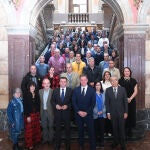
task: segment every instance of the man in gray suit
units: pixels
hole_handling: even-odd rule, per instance
[[[50,81],[48,79],[44,79],[42,84],[44,88],[40,90],[39,89],[40,101],[40,112],[41,118],[42,132],[42,136],[43,140],[42,142],[43,144],[47,142],[50,143],[52,142],[53,138],[53,118],[54,118],[53,114],[53,110],[51,104],[51,99],[53,90],[50,87]]]
[[[114,139],[112,146],[112,148],[116,148],[119,143],[121,144],[121,148],[122,150],[126,150],[125,141],[125,126],[124,128],[125,121],[126,117],[127,119],[128,113],[128,105],[126,93],[125,88],[118,85],[118,78],[116,77],[111,77],[111,82],[112,86],[106,89],[105,97],[106,107],[107,115],[108,119],[110,119],[112,123]]]

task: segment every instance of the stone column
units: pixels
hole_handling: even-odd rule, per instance
[[[101,13],[102,11],[102,6],[104,2],[101,0],[99,0],[98,3],[98,12]]]
[[[8,103],[8,98],[9,100],[8,96],[9,92],[8,91],[8,45],[7,30],[6,31],[5,27],[0,27],[0,50],[1,48],[0,53],[0,109],[5,109],[7,107]]]
[[[132,71],[132,75],[138,82],[138,94],[136,98],[137,104],[137,108],[145,108],[145,51],[146,45],[145,47],[146,41],[146,31],[148,26],[146,25],[124,25],[124,62],[124,66],[126,66],[130,67]]]
[[[32,63],[34,63],[34,54],[35,44],[34,37],[33,39],[30,35],[29,28],[27,27],[8,27],[8,59],[9,77],[9,98],[13,97],[12,96],[12,89],[14,89],[16,87],[20,87],[23,76],[29,71],[29,68]]]

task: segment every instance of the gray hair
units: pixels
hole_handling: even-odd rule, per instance
[[[91,61],[89,60],[94,60],[94,57],[91,57],[87,60]]]
[[[13,91],[13,95],[17,92],[22,94],[22,90],[19,88],[15,88]]]
[[[59,52],[60,54],[60,50],[59,49],[55,49],[55,52]]]
[[[89,49],[86,53],[86,54],[89,53],[91,54],[91,51]]]

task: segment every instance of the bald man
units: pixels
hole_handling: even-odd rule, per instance
[[[50,58],[48,63],[50,67],[54,67],[55,71],[54,73],[55,75],[59,75],[63,72],[65,71],[65,62],[64,58],[60,55],[60,51],[61,50],[57,49],[54,51],[54,55],[51,57]]]
[[[51,143],[53,139],[53,121],[54,119],[53,112],[51,104],[51,99],[53,90],[50,87],[50,83],[49,79],[44,79],[42,83],[43,89],[39,90],[40,100],[40,113],[41,117],[42,133],[43,131],[42,136],[42,140],[43,140],[42,142],[43,144],[47,142]]]

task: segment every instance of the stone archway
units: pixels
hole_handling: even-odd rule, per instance
[[[141,87],[144,88],[139,89],[140,93],[138,101],[139,108],[143,108],[145,104],[145,75],[144,77],[145,71],[145,61],[144,54],[145,52],[141,54],[143,48],[145,50],[145,26],[136,24],[135,26],[133,22],[133,17],[129,2],[128,0],[102,0],[105,2],[112,8],[116,15],[118,20],[118,24],[114,34],[115,40],[117,43],[117,47],[121,52],[121,62],[122,66],[120,67],[126,66],[130,66],[133,71],[134,76],[138,79]],[[34,53],[33,54],[35,44],[34,37],[36,34],[34,30],[37,18],[39,14],[44,7],[44,6],[48,4],[51,0],[42,0],[38,1],[35,0],[31,1],[25,1],[24,5],[19,17],[20,17],[18,24],[17,23],[13,24],[12,28],[8,30],[8,41],[9,39],[8,48],[9,52],[10,50],[9,57],[9,93],[15,87],[20,85],[22,78],[29,69],[29,67],[33,61],[33,57]],[[134,55],[132,49],[136,49],[135,54],[139,56],[140,64],[138,65],[144,65],[144,67],[140,67],[140,69],[135,69],[136,65],[135,65],[134,61],[138,63],[137,59],[132,59],[131,55]],[[135,45],[138,37],[138,44],[139,44],[136,48]],[[15,35],[12,31],[16,31]],[[16,62],[16,57],[18,59]],[[143,45],[143,47],[140,46]],[[18,74],[15,73],[18,72]]]
[[[1,23],[0,30],[0,48],[1,46],[0,54],[0,69],[1,67],[0,76],[0,86],[1,84],[0,89],[0,109],[2,108],[6,108],[6,107],[8,103],[8,97],[9,91],[8,93],[9,89],[8,91],[9,88],[8,83],[9,72],[8,67],[8,42],[7,31],[5,26],[8,24],[8,20],[7,13],[5,10],[4,6],[0,1],[0,25]]]
[[[103,1],[109,5],[112,9],[115,14],[116,15],[119,22],[119,24],[130,24],[134,23],[131,21],[133,21],[133,17],[129,2],[128,0],[121,1],[119,0],[110,0],[112,1],[108,0],[101,0]]]
[[[137,79],[139,87],[138,89],[137,102],[137,107],[140,108],[144,108],[145,106],[145,58],[145,50],[146,26],[143,24],[135,24],[134,22],[133,13],[131,9],[131,6],[128,0],[123,1],[117,0],[111,0],[113,1],[106,0],[102,0],[106,3],[111,7],[117,17],[118,23],[113,34],[114,41],[117,43],[117,48],[120,52],[120,62],[121,66],[120,68],[122,71],[122,68],[126,66],[130,67],[133,73],[133,77]]]
[[[52,1],[50,0],[42,0],[37,2],[36,0],[31,1],[24,1],[24,3],[21,10],[20,9],[20,13],[18,16],[18,23],[8,28],[8,39],[9,61],[8,59],[9,67],[9,97],[13,96],[12,95],[10,91],[16,87],[20,87],[21,86],[21,82],[23,77],[29,70],[30,65],[34,63],[34,59],[35,41],[36,32],[35,29],[36,21],[40,12],[48,2]],[[17,71],[17,75],[16,73]]]
[[[144,2],[142,6],[140,8],[138,15],[138,22],[139,24],[144,23],[147,25],[146,39],[145,54],[145,106],[146,108],[150,108],[150,87],[149,82],[146,82],[150,80],[150,71],[149,67],[150,63],[150,51],[149,53],[150,45],[150,21],[149,23],[150,17],[150,5],[149,0],[144,0]]]

